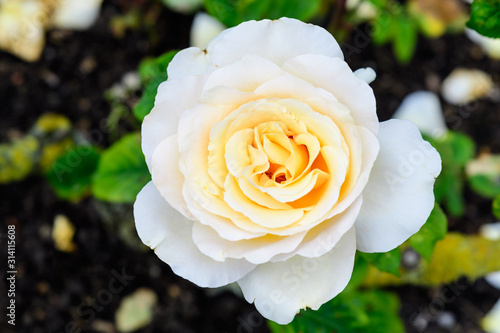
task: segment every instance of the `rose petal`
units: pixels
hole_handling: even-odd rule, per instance
[[[268,20],[245,22],[236,27],[226,30],[224,35],[211,41],[207,48],[212,54],[212,60],[214,64],[221,67],[232,63],[248,54],[255,54],[272,61],[278,65],[281,65],[289,59],[302,54],[321,54],[330,57],[337,57],[343,60],[343,54],[338,44],[331,34],[324,29],[310,24],[305,24],[299,20],[287,18],[280,18],[282,19],[272,21]]]
[[[441,159],[436,150],[427,142],[423,140],[416,126],[411,122],[404,120],[389,120],[381,124],[378,138],[381,146],[378,157],[373,167],[368,183],[363,192],[363,204],[356,223],[358,250],[365,252],[386,252],[393,249],[419,230],[426,221],[434,205],[433,185],[441,170]]]
[[[177,140],[177,133],[160,142],[153,154],[151,172],[153,181],[156,187],[163,197],[172,207],[188,218],[192,220],[194,219],[187,206],[182,193],[185,179],[179,168],[179,150]]]
[[[344,212],[324,221],[309,231],[299,246],[293,251],[287,254],[278,255],[272,258],[271,262],[277,262],[287,260],[295,255],[299,255],[304,257],[313,258],[321,256],[330,251],[332,248],[336,246],[345,233],[351,229],[355,222],[360,210],[362,203],[362,198],[358,196],[358,199],[347,209]]]
[[[169,80],[162,83],[158,88],[154,107],[148,115],[144,119],[142,126],[142,149],[148,166],[151,172],[151,161],[152,155],[157,146],[166,138],[176,133],[178,128],[179,122],[182,114],[197,103],[205,80],[203,76],[190,76],[177,80]]]
[[[377,135],[379,124],[376,112],[376,103],[373,91],[367,83],[357,77],[343,60],[338,58],[331,58],[321,55],[308,54],[296,57],[286,62],[282,67],[282,69],[312,84],[317,87],[320,87],[332,93],[337,99],[349,109],[357,125],[365,127]]]
[[[356,248],[355,228],[351,228],[342,238],[332,250],[318,258],[305,258],[297,255],[285,262],[267,263],[260,265],[238,282],[247,301],[254,302],[257,309],[263,316],[280,324],[288,324],[301,309],[309,308],[316,310],[323,304],[333,298],[345,288],[351,276],[353,267]]]
[[[217,87],[232,87],[244,92],[252,92],[258,87],[264,83],[284,73],[276,64],[269,60],[253,54],[251,55],[247,55],[231,64],[220,68],[213,72],[209,77],[204,88],[207,90]]]
[[[220,261],[228,260],[228,258],[241,259],[245,259],[250,262],[256,264],[260,264],[268,262],[272,257],[278,254],[291,252],[300,244],[306,233],[302,232],[294,235],[282,237],[269,234],[258,238],[235,241],[230,241],[223,239],[211,228],[196,222],[193,228],[193,238],[194,242],[201,252],[209,256],[215,260]]]
[[[171,267],[174,273],[203,287],[219,287],[235,281],[243,277],[256,266],[244,260],[227,259],[223,262],[218,262],[201,253],[194,244],[191,236],[193,222],[188,220],[169,205],[158,192],[153,183],[149,182],[140,192],[134,205],[134,215],[139,236],[144,243],[154,249],[157,256]]]
[[[169,80],[174,80],[183,78],[187,76],[196,76],[206,74],[214,70],[216,68],[211,63],[210,56],[204,51],[197,47],[189,47],[178,52],[171,61],[168,66],[167,71]]]

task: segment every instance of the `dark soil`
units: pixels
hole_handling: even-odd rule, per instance
[[[104,224],[92,198],[75,205],[59,200],[41,175],[33,175],[21,182],[0,186],[0,215],[3,221],[1,236],[2,250],[0,258],[2,268],[6,260],[6,225],[15,224],[17,241],[16,330],[7,325],[3,310],[0,319],[0,332],[111,332],[115,312],[121,300],[139,287],[148,287],[155,291],[159,299],[152,324],[137,332],[269,332],[263,319],[252,305],[228,291],[212,294],[177,276],[151,252],[144,253],[130,248],[118,238],[116,231]],[[153,44],[148,41],[149,32],[143,27],[127,32],[121,39],[114,36],[109,27],[110,18],[127,9],[127,1],[105,1],[98,23],[85,32],[51,31],[47,36],[48,41],[41,60],[31,65],[5,53],[0,53],[0,141],[5,142],[30,128],[41,114],[52,111],[66,115],[81,130],[97,129],[110,112],[110,107],[102,93],[120,79],[125,72],[136,70],[140,60],[146,56],[156,56],[168,50],[187,47],[191,17],[173,13],[161,7],[160,17],[153,28],[158,40]],[[414,59],[408,66],[401,66],[395,61],[390,47],[375,47],[370,43],[358,45],[355,31],[345,43],[360,50],[346,57],[352,68],[371,66],[378,72],[378,79],[372,84],[377,100],[380,120],[388,119],[408,93],[418,90],[438,91],[440,82],[457,66],[483,69],[492,75],[495,82],[500,82],[500,62],[487,59],[464,35],[448,36],[435,40],[421,39]],[[475,282],[458,281],[458,292],[450,299],[450,285],[431,290],[409,286],[391,289],[400,295],[402,303],[401,314],[408,332],[481,332],[477,322],[500,297],[500,292],[481,279]],[[479,149],[500,153],[500,111],[498,105],[488,101],[479,101],[466,109],[444,105],[450,128],[465,132],[474,138]],[[464,218],[450,220],[450,230],[474,234],[482,224],[496,221],[491,214],[490,202],[466,189],[467,211]],[[63,253],[55,249],[49,232],[56,214],[65,214],[77,228],[75,239],[78,249],[73,253]],[[130,277],[122,290],[104,303],[99,301],[113,276],[123,273]],[[451,329],[438,325],[437,319],[450,314],[458,321]],[[0,308],[6,308],[5,273],[3,268],[1,272]],[[106,147],[110,140],[105,136],[99,145]]]

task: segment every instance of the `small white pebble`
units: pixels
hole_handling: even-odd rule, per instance
[[[448,103],[456,105],[463,105],[475,100],[488,96],[493,90],[494,85],[490,76],[486,73],[480,70],[474,69],[456,68],[443,82],[441,90],[443,97]]]
[[[226,28],[222,23],[215,18],[203,12],[200,12],[195,15],[191,28],[190,35],[190,44],[201,49],[205,49],[209,42],[221,32]]]
[[[436,138],[443,136],[448,130],[445,121],[440,101],[437,95],[431,92],[425,91],[419,91],[408,94],[394,114],[392,118],[399,119],[405,119],[414,122],[421,132]]]
[[[500,222],[495,222],[497,223],[493,223],[482,225],[479,230],[479,234],[483,237],[489,240],[495,241],[500,240]]]
[[[448,311],[443,311],[438,314],[436,320],[437,324],[441,327],[446,329],[450,329],[455,325],[456,321],[455,315],[452,313]]]
[[[141,80],[137,72],[129,72],[125,74],[124,75],[122,79],[122,84],[128,89],[133,91],[139,89],[141,85]]]

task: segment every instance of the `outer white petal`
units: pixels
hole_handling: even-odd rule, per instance
[[[191,27],[190,36],[190,42],[192,46],[199,47],[200,49],[204,49],[212,39],[225,29],[225,27],[220,21],[213,17],[203,12],[198,12],[195,16]]]
[[[179,150],[177,140],[177,134],[175,134],[162,141],[153,154],[151,172],[153,181],[156,187],[163,197],[171,206],[189,219],[194,220],[194,219],[187,206],[183,194],[183,187],[185,180],[184,176],[179,168]]]
[[[207,52],[197,47],[191,47],[182,50],[177,53],[168,65],[167,71],[169,80],[179,79],[184,77],[194,75],[194,76],[206,74],[216,67],[211,66],[210,57]]]
[[[379,135],[380,151],[371,172],[369,180],[363,192],[363,203],[359,216],[355,223],[357,238],[358,250],[365,252],[385,252],[393,249],[419,230],[426,221],[434,205],[433,185],[441,170],[441,159],[436,150],[427,142],[423,140],[416,126],[411,122],[404,120],[391,120],[381,123]]]
[[[60,5],[54,12],[52,19],[52,26],[59,28],[70,29],[77,29],[84,30],[89,28],[94,23],[98,16],[101,6],[102,0],[66,0],[64,1],[59,1]]]
[[[393,115],[393,118],[398,119],[405,119],[411,121],[416,124],[420,131],[428,135],[435,137],[439,137],[443,135],[448,131],[439,99],[437,95],[431,92],[425,91],[417,91],[406,96],[402,103]]]
[[[194,242],[201,252],[218,261],[227,261],[227,258],[245,259],[249,262],[256,264],[262,264],[267,262],[277,254],[288,253],[296,249],[305,236],[306,232],[302,232],[289,236],[282,237],[273,235],[266,235],[259,238],[247,239],[236,241],[229,241],[223,238],[213,229],[200,223],[196,223],[193,228],[193,238]]]
[[[349,67],[346,62],[339,58],[332,58],[321,55],[308,54],[295,57],[287,62],[281,67],[287,72],[305,80],[313,85],[324,89],[332,93],[337,99],[340,102],[349,108],[356,124],[367,128],[375,134],[378,132],[379,123],[376,111],[376,103],[373,91],[369,85],[364,81],[356,76]]]
[[[356,241],[354,228],[351,228],[331,251],[318,258],[305,258],[297,255],[283,262],[261,264],[238,282],[247,301],[254,302],[257,309],[263,316],[280,324],[288,324],[301,309],[309,308],[316,310],[323,304],[333,298],[344,289],[351,277],[356,249]]]
[[[192,230],[193,222],[187,219],[168,204],[154,186],[153,182],[149,182],[140,192],[134,205],[134,215],[139,236],[144,244],[152,248],[161,260],[169,264],[174,273],[202,287],[219,287],[235,281],[243,277],[256,266],[244,260],[227,259],[223,262],[217,262],[201,253],[194,244],[192,238]]]
[[[307,24],[295,19],[285,18],[272,21],[268,20],[244,22],[236,27],[226,30],[221,38],[217,38],[208,45],[207,50],[211,50],[213,63],[219,66],[224,66],[230,64],[248,54],[255,54],[270,60],[279,65],[296,56],[304,54],[321,54],[330,57],[337,57],[343,59],[343,54],[338,44],[331,34],[322,28],[311,24]]]
[[[196,104],[200,96],[203,85],[205,81],[205,76],[188,76],[177,80],[168,80],[162,83],[158,88],[154,107],[150,113],[145,118],[142,125],[142,148],[146,161],[151,172],[151,161],[152,155],[157,146],[166,138],[176,133],[181,115],[188,109]]]

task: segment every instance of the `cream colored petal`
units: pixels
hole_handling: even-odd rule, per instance
[[[292,224],[298,221],[304,215],[304,211],[301,209],[294,209],[280,210],[263,207],[257,204],[246,197],[239,187],[237,181],[230,175],[227,176],[224,188],[224,199],[232,209],[241,213],[248,217],[253,222],[267,228],[281,228]]]
[[[329,218],[341,213],[351,206],[354,201],[361,195],[369,179],[372,168],[378,155],[380,149],[377,137],[370,131],[363,127],[358,127],[358,130],[362,145],[362,153],[360,173],[353,187],[345,197],[337,203],[329,213],[324,218]]]
[[[293,251],[287,254],[278,255],[272,258],[271,262],[278,262],[287,260],[295,255],[298,255],[309,258],[315,258],[323,255],[330,251],[353,226],[361,208],[362,202],[362,197],[358,197],[344,212],[322,222],[310,230],[309,231],[299,246]]]
[[[144,243],[153,249],[160,259],[168,264],[176,274],[202,287],[219,287],[233,282],[241,278],[256,266],[244,260],[227,259],[223,262],[218,262],[201,253],[193,242],[192,237],[193,222],[188,220],[169,205],[155,188],[151,181],[140,192],[134,205],[134,215],[137,229],[139,236]]]
[[[270,60],[279,65],[296,56],[304,54],[321,54],[330,57],[338,57],[343,59],[343,55],[337,42],[329,32],[322,28],[311,24],[307,24],[295,19],[285,18],[273,21],[267,20],[245,22],[236,27],[226,30],[223,36],[214,40],[209,44],[208,48],[212,53],[213,63],[221,67],[233,63],[247,54],[255,54],[259,56]]]
[[[256,55],[251,54],[245,56],[231,64],[229,64],[218,69],[212,73],[206,83],[205,89],[212,89],[216,87],[232,87],[244,92],[252,92],[263,83],[283,74],[283,71],[275,64],[271,61]]]
[[[310,308],[315,310],[341,292],[350,280],[354,264],[354,259],[356,248],[355,230],[351,228],[342,238],[333,249],[322,256],[315,258],[307,258],[297,255],[284,262],[262,264],[243,278],[238,281],[246,300],[254,303],[259,312],[266,318],[283,325],[288,324],[301,309]]]
[[[266,235],[258,238],[236,241],[229,241],[221,238],[212,228],[196,223],[193,228],[193,238],[194,242],[201,252],[218,261],[228,260],[228,258],[239,259],[245,259],[250,262],[256,264],[260,264],[268,262],[272,257],[278,254],[291,252],[297,247],[305,236],[305,232],[300,233],[290,236],[283,237],[271,235]]]
[[[225,154],[226,166],[229,172],[235,177],[240,178],[242,174],[243,169],[251,164],[251,159],[249,154],[248,147],[252,145],[254,134],[252,129],[244,129],[233,134],[225,144]]]
[[[200,223],[214,229],[221,239],[225,239],[229,241],[236,241],[261,237],[266,234],[266,230],[251,222],[242,214],[231,210],[231,214],[226,214],[229,208],[226,203],[221,200],[216,200],[207,196],[207,194],[200,191],[194,186],[189,187],[189,180],[187,180],[183,188],[183,195],[189,210]],[[249,223],[253,228],[249,227],[245,224],[241,225],[234,222],[234,220],[241,220]],[[230,218],[225,216],[230,215]]]
[[[254,186],[245,178],[240,178],[242,179],[238,179],[238,184],[239,188],[244,194],[246,196],[251,200],[257,204],[271,209],[294,209],[289,205],[281,202],[264,193]]]
[[[304,80],[309,82],[315,86],[320,87],[332,93],[337,99],[349,109],[357,125],[366,127],[375,134],[378,132],[379,123],[376,111],[376,101],[371,87],[364,81],[355,76],[351,69],[342,59],[325,57],[326,56],[309,54],[296,57],[286,62],[282,67],[282,69]]]
[[[292,99],[303,100],[310,97],[319,97],[328,100],[337,101],[334,95],[330,92],[322,88],[313,85],[305,80],[285,72],[285,73],[270,80],[264,83],[255,89],[255,93],[268,97],[275,97],[283,99]]]

